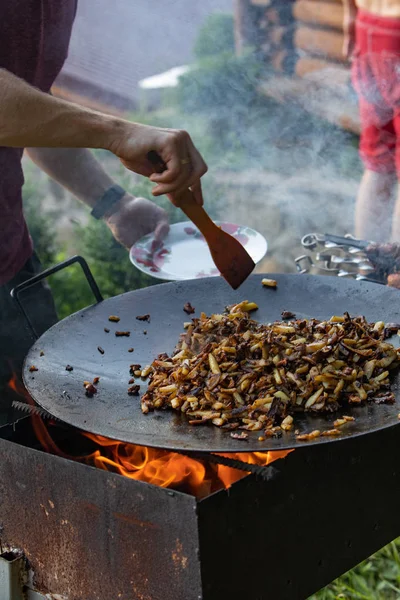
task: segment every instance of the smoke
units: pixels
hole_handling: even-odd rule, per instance
[[[354,207],[361,167],[358,155],[358,139],[352,134],[315,115],[316,107],[323,107],[329,118],[343,111],[342,88],[332,89],[332,83],[325,87],[308,85],[307,93],[301,99],[296,93],[288,94],[286,83],[297,84],[294,77],[281,78],[271,73],[261,77],[258,81],[250,79],[249,85],[259,89],[241,114],[231,96],[239,95],[242,88],[219,72],[220,79],[213,80],[214,89],[206,91],[203,96],[218,95],[215,88],[222,87],[225,101],[208,111],[208,116],[219,136],[215,138],[214,149],[224,137],[225,146],[218,157],[211,151],[210,175],[215,183],[224,185],[224,196],[221,200],[220,213],[224,219],[253,227],[267,238],[269,245],[268,257],[262,266],[271,270],[294,271],[294,257],[303,253],[300,244],[301,236],[311,232],[334,232],[341,234],[352,232]],[[181,125],[190,128],[190,119],[181,114]],[[202,92],[200,84],[196,93]]]
[[[357,121],[357,108],[343,68],[321,70],[302,78],[284,72],[278,73],[265,69],[268,60],[253,49],[241,58],[212,54],[213,24],[209,19],[205,28],[210,46],[207,57],[194,57],[193,50],[208,16],[219,11],[233,12],[232,0],[217,0],[193,3],[186,0],[154,1],[150,9],[147,0],[121,0],[112,8],[107,0],[98,0],[95,12],[90,4],[81,2],[71,42],[70,55],[63,73],[80,81],[85,96],[84,76],[96,87],[96,99],[108,103],[111,92],[139,102],[138,83],[140,79],[159,74],[168,69],[189,65],[191,71],[183,76],[177,89],[159,90],[156,96],[157,111],[143,116],[149,124],[182,128],[189,131],[209,165],[209,172],[204,179],[205,199],[211,213],[225,220],[251,226],[265,235],[269,244],[267,266],[275,270],[294,271],[294,256],[301,253],[300,238],[311,231],[344,234],[353,230],[354,203],[361,169],[355,136],[334,124],[347,119],[347,125]],[[290,35],[283,35],[281,51],[291,52]],[[221,35],[216,28],[214,36],[216,44]]]

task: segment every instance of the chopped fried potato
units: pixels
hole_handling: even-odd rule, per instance
[[[343,418],[346,422],[355,421],[355,418],[351,416],[349,416],[343,415]]]
[[[341,434],[341,432],[336,428],[328,430],[327,430],[321,433],[323,434],[320,435],[327,437],[333,436],[337,436]]]
[[[160,355],[152,364],[141,371],[138,365],[131,365],[131,372],[149,378],[149,385],[141,405],[144,413],[159,409],[171,408],[185,414],[193,425],[210,423],[224,430],[264,431],[263,437],[280,436],[294,428],[297,412],[308,412],[316,414],[343,412],[353,405],[362,405],[370,401],[389,404],[394,403],[394,395],[390,392],[389,379],[390,371],[399,367],[400,351],[386,341],[386,328],[382,322],[368,323],[364,317],[334,316],[325,322],[315,319],[299,319],[289,322],[279,321],[269,324],[260,324],[249,317],[249,311],[256,309],[258,305],[246,300],[225,309],[227,313],[208,316],[204,314],[188,323],[172,356]],[[298,441],[312,440],[320,436],[335,436],[340,434],[340,428],[355,418],[343,415],[338,417],[327,431],[315,431],[295,436]],[[246,439],[244,431],[231,436],[237,439]]]
[[[281,426],[283,430],[288,431],[292,429],[293,427],[293,417],[290,415],[289,415],[282,421]]]
[[[296,440],[301,441],[307,441],[320,437],[321,433],[319,430],[314,430],[313,432],[306,434],[298,435],[296,436]]]
[[[277,287],[277,281],[272,279],[264,278],[262,280],[262,285],[266,287],[270,287],[275,288]]]

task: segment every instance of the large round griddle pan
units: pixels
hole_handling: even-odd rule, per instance
[[[277,290],[261,286],[261,276],[253,275],[236,291],[232,291],[223,279],[213,278],[159,285],[121,295],[98,303],[66,318],[51,328],[34,344],[25,361],[24,378],[27,389],[36,401],[52,415],[78,428],[125,442],[182,451],[233,452],[279,450],[312,444],[326,443],[368,433],[398,424],[400,410],[399,375],[394,376],[393,387],[397,400],[395,405],[369,405],[346,410],[357,419],[343,427],[340,438],[321,437],[311,442],[297,442],[293,432],[284,434],[281,438],[258,441],[259,432],[250,433],[247,441],[234,440],[229,433],[214,426],[190,426],[185,417],[170,411],[157,411],[143,416],[140,407],[140,398],[127,395],[130,363],[150,364],[160,352],[172,352],[183,329],[183,323],[189,319],[182,309],[188,300],[196,309],[195,317],[202,311],[208,314],[223,311],[225,306],[245,299],[259,303],[259,310],[252,316],[262,323],[281,319],[281,310],[292,310],[298,318],[328,318],[335,314],[363,315],[370,321],[400,322],[400,296],[398,291],[381,285],[336,278],[301,275],[273,275],[278,282]],[[320,417],[304,415],[296,419],[297,428],[302,433],[330,428],[337,415]],[[96,376],[100,377],[97,394],[90,399],[85,394],[83,380],[91,380]],[[151,323],[142,323],[135,318],[146,313],[151,315]],[[115,337],[115,330],[130,330],[130,337]],[[120,323],[109,323],[109,315],[119,315]],[[39,371],[32,373],[28,370],[34,364]],[[145,391],[147,383],[141,382],[141,393]],[[69,363],[74,370],[68,373],[65,368]],[[395,335],[391,341],[396,344],[398,339]],[[99,346],[104,349],[104,356],[98,350]],[[130,347],[135,348],[133,353],[127,352]]]

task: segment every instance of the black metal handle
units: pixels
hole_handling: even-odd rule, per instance
[[[348,246],[353,247],[360,249],[366,249],[371,243],[370,241],[355,239],[357,238],[343,236],[339,236],[327,233],[325,233],[325,240],[340,245]]]
[[[147,158],[151,164],[155,167],[157,173],[163,173],[166,169],[167,171],[167,165],[159,155],[158,153],[152,150],[152,151],[148,152],[147,154]]]
[[[276,477],[280,472],[276,467],[271,464],[263,466],[249,463],[217,454],[205,452],[189,452],[183,451],[179,452],[191,458],[205,460],[210,463],[218,464],[259,476],[266,481],[270,481]]]
[[[103,301],[103,297],[86,261],[83,257],[76,255],[56,265],[45,270],[20,284],[11,290],[11,296],[14,298],[26,320],[35,339],[39,337],[20,299],[20,293],[25,290],[35,285],[44,279],[53,274],[70,266],[75,263],[79,263],[83,271],[89,285],[97,302]]]

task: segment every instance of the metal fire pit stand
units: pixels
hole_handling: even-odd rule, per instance
[[[2,552],[0,555],[0,600],[24,600],[23,590],[25,570],[24,559],[20,553],[10,552]]]
[[[222,490],[202,499],[127,478],[21,445],[10,427],[0,428],[0,540],[4,551],[9,547],[22,551],[34,575],[33,588],[43,593],[58,594],[68,600],[239,600],[303,600],[375,552],[400,534],[400,463],[399,458],[400,432],[398,427],[341,443],[297,450],[274,464],[278,476],[268,482],[251,475]]]
[[[22,423],[0,429],[0,542],[3,549],[17,549],[25,556],[34,575],[34,587],[44,593],[58,594],[68,600],[241,600],[303,600],[375,552],[400,534],[400,463],[399,458],[400,430],[397,426],[365,436],[310,448],[300,448],[273,466],[276,476],[269,481],[250,475],[223,490],[201,499],[120,476],[35,449],[17,432]]]

